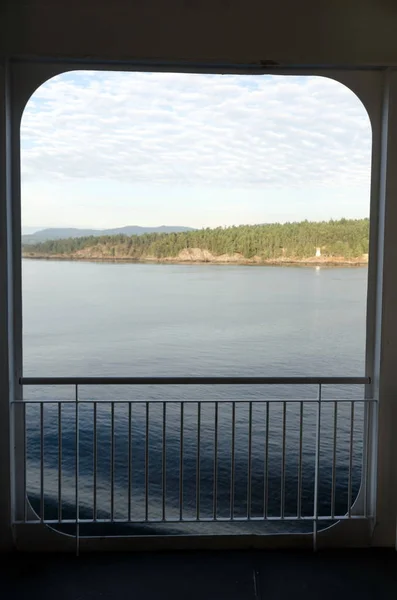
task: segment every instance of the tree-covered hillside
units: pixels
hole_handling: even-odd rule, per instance
[[[177,257],[183,250],[196,248],[207,251],[216,256],[240,254],[247,259],[258,257],[263,261],[292,258],[298,259],[315,257],[316,248],[320,248],[322,257],[342,257],[346,259],[360,258],[368,252],[369,219],[352,220],[342,219],[325,222],[312,222],[306,221],[281,224],[246,225],[223,228],[195,230],[175,233],[134,235],[130,236],[120,235],[93,236],[49,241],[28,246],[24,249],[26,254],[46,256],[60,255],[77,257],[83,252],[90,250],[94,253],[110,258],[114,257],[136,259],[155,258],[160,259]]]

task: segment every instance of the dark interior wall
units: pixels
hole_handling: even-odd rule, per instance
[[[112,59],[140,59],[252,61],[270,60],[286,64],[379,65],[397,65],[397,2],[393,0],[60,0],[2,0],[0,55],[21,56],[49,56]]]

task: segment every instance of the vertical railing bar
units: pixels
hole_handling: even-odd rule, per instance
[[[354,431],[354,402],[351,402],[350,428],[349,456],[349,469],[348,492],[348,517],[351,518],[352,498],[352,480],[353,472],[352,474],[353,460],[353,453]]]
[[[163,416],[162,439],[162,520],[165,521],[166,519],[166,402],[163,402]]]
[[[373,532],[377,522],[377,507],[376,498],[374,502],[371,496],[369,496],[371,499],[369,507],[369,513],[371,530],[373,534]],[[374,432],[372,430],[371,435],[371,445],[369,458],[368,469],[370,469],[369,473],[373,473],[374,468],[376,473],[376,463],[372,462],[374,457],[377,463],[377,457],[372,456],[375,448],[376,440],[373,436]],[[371,425],[378,427],[379,419],[379,397],[376,401],[374,397],[371,404],[372,412],[372,420]],[[372,476],[371,479],[368,479],[368,485],[372,485]],[[370,489],[368,489],[368,493],[370,493]]]
[[[372,404],[368,402],[365,405],[366,428],[364,442],[365,446],[362,447],[365,449],[364,468],[364,517],[368,519],[368,483],[369,479],[368,475],[369,461],[369,455],[370,443],[369,445],[370,437],[370,411],[372,408]]]
[[[26,402],[21,402],[22,406],[23,434],[23,512],[24,516],[23,518],[25,523],[27,520],[27,442],[26,419]]]
[[[43,523],[45,519],[44,510],[44,405],[42,400],[40,403],[40,519]]]
[[[320,459],[321,437],[321,412],[322,390],[322,385],[320,382],[318,389],[317,415],[316,438],[315,465],[314,499],[314,504],[313,537],[313,548],[315,552],[317,549],[317,537],[318,515],[318,506],[319,484],[319,473]]]
[[[62,456],[63,452],[62,451],[62,402],[59,402],[58,405],[58,521],[62,523]]]
[[[146,434],[145,439],[145,521],[148,521],[149,493],[149,403],[150,402],[146,401],[146,421],[145,430]]]
[[[268,503],[269,497],[268,493],[269,473],[269,424],[270,412],[269,401],[266,401],[266,427],[265,436],[266,436],[265,443],[265,462],[264,485],[264,518],[267,519],[268,517]]]
[[[235,400],[232,403],[232,428],[231,451],[231,473],[230,496],[230,517],[232,521],[234,518],[234,495],[235,489],[234,491],[235,482],[234,484],[235,476],[235,423],[236,411]]]
[[[248,430],[248,471],[247,478],[248,476],[247,485],[247,515],[248,521],[251,517],[251,506],[252,500],[251,496],[252,492],[252,481],[251,483],[252,475],[252,402],[249,402]]]
[[[217,518],[217,505],[218,487],[218,483],[217,479],[218,475],[218,411],[219,409],[218,402],[215,402],[215,413],[214,436],[214,459],[213,470],[214,468],[213,477],[213,518],[216,522]]]
[[[196,465],[196,519],[200,521],[200,480],[201,472],[200,474],[201,460],[200,452],[201,450],[201,404],[200,400],[197,404],[197,412],[198,410],[197,419],[197,442]]]
[[[286,419],[287,403],[285,400],[283,403],[282,435],[282,463],[281,470],[282,468],[281,477],[281,491],[280,495],[281,501],[281,519],[284,519],[285,513],[285,481],[286,475],[285,470],[286,464]]]
[[[95,400],[93,403],[93,517],[94,523],[97,519],[97,403]]]
[[[111,471],[110,476],[111,474],[111,488],[110,493],[111,491],[110,506],[110,519],[112,523],[114,519],[114,478],[115,456],[115,433],[114,429],[115,425],[115,420],[114,401],[111,404],[111,466],[110,464]]]
[[[300,408],[299,419],[300,423],[299,438],[299,448],[298,471],[298,487],[297,494],[298,492],[297,505],[297,517],[300,518],[302,517],[302,472],[303,466],[302,464],[303,456],[303,402],[302,400],[300,403]]]
[[[332,520],[335,516],[336,486],[336,472],[337,450],[337,434],[338,412],[338,404],[336,400],[334,403],[334,413],[333,436],[333,447],[332,470],[332,476],[331,499],[331,516]]]
[[[183,471],[184,449],[184,403],[183,400],[181,404],[180,415],[180,452],[179,477],[179,518],[181,522],[183,519]]]
[[[79,404],[78,383],[75,386],[75,493],[76,515],[76,555],[79,556]]]
[[[130,400],[128,403],[128,494],[128,513],[127,518],[129,523],[131,520],[132,486],[132,405]]]

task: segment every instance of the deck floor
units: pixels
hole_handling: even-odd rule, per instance
[[[166,598],[174,600],[285,600],[297,599],[312,600],[372,599],[376,600],[397,599],[397,553],[393,551],[347,551],[319,552],[320,553],[290,551],[200,552],[108,554],[93,554],[77,557],[69,555],[25,554],[15,554],[3,556],[1,571],[2,591],[1,597],[8,600],[38,599],[43,600],[92,600],[97,598],[103,600],[140,600]]]

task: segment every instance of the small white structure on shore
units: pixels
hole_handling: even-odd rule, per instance
[[[320,247],[317,247],[316,250],[316,257],[321,257],[321,251]]]

